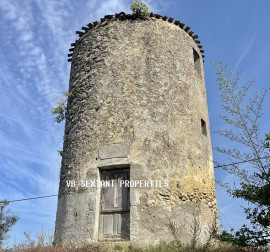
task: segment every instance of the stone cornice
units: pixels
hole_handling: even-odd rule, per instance
[[[76,42],[71,44],[72,48],[69,49],[69,52],[67,61],[70,62],[72,61],[72,57],[74,49],[78,43],[86,33],[95,28],[97,28],[104,23],[107,22],[118,20],[137,20],[135,19],[147,20],[150,18],[154,18],[163,20],[174,24],[186,32],[194,41],[197,45],[200,51],[202,58],[206,57],[203,55],[204,51],[203,49],[202,51],[202,47],[200,44],[199,36],[194,34],[195,33],[189,29],[192,29],[188,26],[184,26],[186,25],[178,20],[174,21],[174,18],[169,17],[160,15],[159,14],[155,14],[151,12],[148,17],[137,17],[131,14],[127,14],[123,12],[119,12],[121,13],[117,13],[114,15],[106,15],[102,18],[101,18],[99,22],[97,21],[87,24],[87,26],[84,26],[80,29],[83,31],[75,31],[77,32],[75,33],[79,35],[79,39],[75,41]]]

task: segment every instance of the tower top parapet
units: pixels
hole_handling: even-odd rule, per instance
[[[174,24],[184,31],[192,38],[199,48],[202,55],[202,58],[206,57],[203,55],[204,51],[202,48],[201,41],[199,40],[199,36],[195,34],[194,33],[189,26],[187,26],[183,23],[181,21],[177,20],[174,21],[174,18],[160,15],[159,14],[155,14],[151,12],[148,17],[138,17],[134,15],[130,14],[127,14],[123,12],[122,12],[111,15],[106,15],[98,21],[97,21],[87,24],[87,26],[84,26],[80,29],[83,31],[76,31],[76,34],[80,35],[79,36],[79,37],[75,42],[70,45],[72,46],[69,50],[68,58],[67,61],[71,63],[72,59],[73,52],[76,46],[80,41],[86,33],[93,29],[96,29],[105,24],[112,21],[121,20],[135,20],[142,19],[140,20],[158,19],[166,21]]]

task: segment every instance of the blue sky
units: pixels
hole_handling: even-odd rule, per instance
[[[78,1],[66,0],[0,0],[0,89],[0,199],[12,200],[53,194],[57,194],[58,189],[60,165],[61,158],[56,151],[62,149],[63,124],[56,124],[50,111],[55,106],[54,99],[61,97],[61,92],[68,89],[70,65],[66,60],[70,44],[76,40],[77,36],[74,32],[90,22],[98,20],[105,15],[123,11],[129,13],[130,0],[82,0]],[[255,1],[249,0],[229,0],[225,1],[217,0],[147,0],[150,11],[175,18],[190,26],[195,33],[199,35],[206,56],[204,65],[205,72],[212,142],[213,147],[223,145],[224,141],[212,132],[224,128],[224,124],[218,117],[220,113],[216,71],[211,62],[220,61],[244,71],[242,76],[243,82],[253,77],[256,82],[253,90],[270,87],[270,49],[269,45],[270,37],[270,1],[266,0]],[[34,235],[42,230],[53,230],[55,220],[57,197],[13,203],[9,205],[10,212],[20,217],[19,222],[15,225],[10,233],[11,237],[7,244],[12,244],[14,240],[19,241],[23,238],[23,231],[30,232]],[[239,227],[245,220],[241,206],[243,202],[228,197],[223,189],[217,186],[217,196],[220,218],[220,222],[224,228]],[[270,119],[267,108],[270,104],[270,100],[267,96],[265,107],[265,116],[261,126],[263,132],[269,131]],[[228,175],[220,169],[216,169],[216,178],[225,182],[231,182],[235,179]],[[218,154],[214,153],[214,160],[221,158]]]

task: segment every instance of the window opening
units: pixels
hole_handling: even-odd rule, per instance
[[[201,120],[201,126],[202,134],[206,136],[207,136],[206,122],[202,119]]]
[[[198,75],[201,77],[201,66],[200,57],[197,51],[193,48],[193,54],[194,64],[194,68]]]

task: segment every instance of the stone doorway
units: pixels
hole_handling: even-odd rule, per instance
[[[125,186],[125,181],[129,181],[130,177],[130,168],[123,168],[125,169],[100,170],[101,185],[100,192],[100,207],[99,230],[99,240],[109,239],[123,240],[129,240],[130,228],[130,190],[128,186]]]

